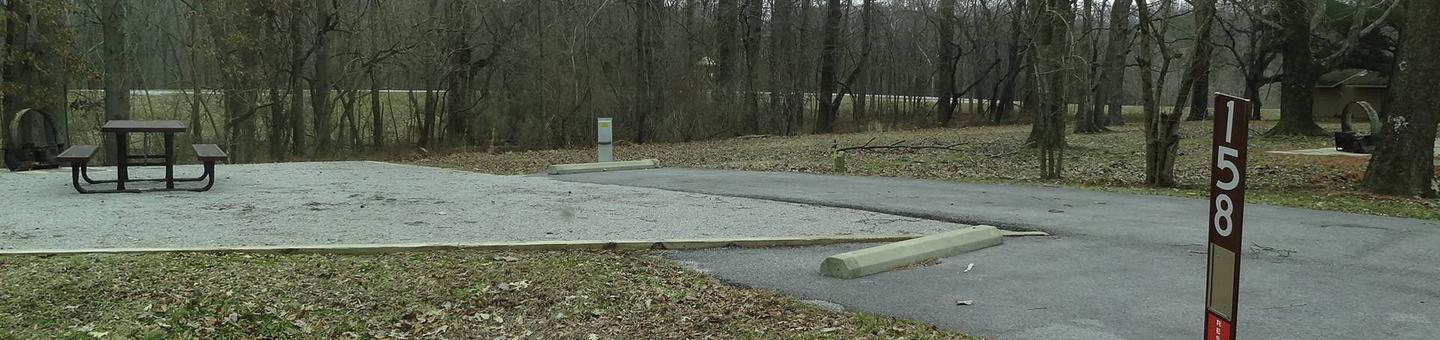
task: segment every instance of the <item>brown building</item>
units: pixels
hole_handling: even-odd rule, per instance
[[[1379,113],[1385,112],[1383,105],[1388,95],[1387,87],[1389,82],[1388,78],[1374,71],[1355,69],[1347,69],[1326,73],[1320,77],[1313,91],[1314,111],[1317,117],[1334,117],[1339,115],[1346,105],[1357,100],[1367,102]],[[1351,113],[1363,118],[1364,112],[1357,108],[1351,108]]]

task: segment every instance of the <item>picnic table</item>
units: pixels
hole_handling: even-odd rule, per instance
[[[175,135],[187,130],[179,120],[113,120],[105,123],[100,129],[103,134],[110,135],[115,142],[116,179],[110,180],[94,180],[88,174],[88,162],[94,155],[98,148],[92,145],[75,145],[63,152],[57,159],[70,163],[72,170],[72,184],[79,193],[103,193],[126,192],[163,191],[176,190],[175,182],[208,181],[205,186],[198,188],[186,188],[177,190],[199,191],[208,191],[214,185],[214,162],[226,160],[227,156],[216,144],[193,144],[197,157],[204,165],[204,170],[201,176],[192,178],[175,178],[173,170],[176,158],[174,148]],[[130,154],[129,139],[131,134],[163,134],[163,154]],[[164,166],[164,178],[130,179],[129,174],[129,166]],[[165,182],[165,187],[161,189],[126,189],[127,182],[140,182],[143,181]],[[115,183],[115,190],[93,190],[84,188],[80,183],[82,179],[89,184]]]

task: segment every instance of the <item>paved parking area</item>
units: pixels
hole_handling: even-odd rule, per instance
[[[1055,236],[1007,238],[1006,244],[944,259],[940,264],[844,281],[818,275],[822,258],[864,245],[757,249],[715,249],[667,254],[730,282],[838,304],[853,309],[923,321],[975,335],[1007,339],[1065,340],[1134,339],[1196,339],[1202,333],[1208,201],[1016,185],[974,184],[873,177],[687,169],[658,169],[554,177],[577,182],[613,184],[853,208],[956,222],[1042,229]],[[1244,339],[1436,339],[1440,323],[1440,222],[1300,209],[1253,204],[1246,207],[1238,334]],[[957,300],[974,300],[974,305],[958,306]]]

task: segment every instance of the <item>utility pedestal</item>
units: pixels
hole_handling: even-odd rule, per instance
[[[613,145],[612,118],[599,118],[597,124],[597,128],[598,162],[612,162],[614,158],[613,155]]]

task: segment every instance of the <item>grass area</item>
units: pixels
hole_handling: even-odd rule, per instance
[[[449,252],[360,256],[308,255],[179,254],[39,256],[0,257],[0,326],[0,338],[364,338],[565,338],[569,339],[672,338],[969,338],[931,326],[862,314],[826,311],[770,292],[732,287],[645,252]]]
[[[1150,188],[1143,185],[1143,136],[1137,124],[1112,127],[1113,132],[1088,135],[1067,135],[1069,146],[1064,153],[1064,178],[1057,180],[1038,180],[1038,152],[1022,146],[1030,127],[1017,125],[786,137],[775,137],[617,146],[617,159],[657,158],[666,166],[773,171],[833,173],[830,149],[832,142],[844,146],[892,144],[896,142],[949,145],[959,143],[954,150],[859,151],[848,154],[848,175],[883,176],[969,182],[1006,183],[1077,188],[1169,196],[1206,197],[1203,184],[1208,176],[1210,122],[1184,122],[1181,131],[1182,139],[1176,172],[1181,188]],[[1336,156],[1324,157],[1271,154],[1262,151],[1331,147],[1331,137],[1251,138],[1247,198],[1248,202],[1367,214],[1440,220],[1435,201],[1417,198],[1373,196],[1356,190],[1368,162],[1365,158]],[[502,174],[523,174],[540,172],[547,164],[589,162],[595,158],[591,148],[494,154],[480,153],[460,153],[410,160],[419,164]],[[1257,132],[1269,129],[1274,121],[1258,121],[1250,127]]]

